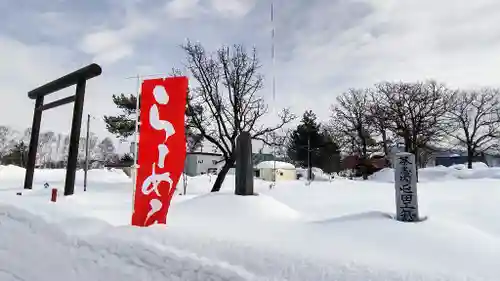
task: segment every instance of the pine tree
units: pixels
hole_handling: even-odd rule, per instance
[[[323,171],[327,173],[338,172],[341,170],[341,162],[340,149],[338,145],[334,140],[333,136],[331,136],[327,130],[322,130],[322,142],[319,148],[319,162],[320,162],[319,166]]]
[[[113,103],[123,112],[117,116],[104,116],[104,120],[108,131],[118,137],[118,138],[125,139],[133,135],[135,131],[136,109],[137,101],[136,96],[131,94],[127,96],[123,93],[119,95],[113,95]],[[199,134],[195,134],[190,127],[186,125],[185,129],[187,140],[187,151],[195,151],[201,144],[204,138]],[[189,119],[189,114],[186,115]]]
[[[135,96],[131,94],[127,96],[123,93],[119,95],[113,95],[113,103],[123,112],[117,116],[104,116],[104,120],[108,131],[113,134],[120,138],[126,138],[132,135],[135,131],[136,107],[137,100]]]
[[[301,122],[292,133],[287,149],[288,155],[297,165],[304,167],[308,167],[308,146],[311,151],[311,163],[312,167],[317,167],[322,169],[326,172],[338,171],[340,165],[339,148],[332,138],[326,131],[321,129],[321,124],[317,122],[317,117],[311,110],[304,112]]]

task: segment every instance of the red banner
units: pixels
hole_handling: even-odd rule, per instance
[[[132,225],[139,226],[148,226],[156,223],[165,224],[169,206],[179,180],[184,168],[186,154],[185,119],[185,114],[188,84],[187,77],[173,77],[175,78],[143,80],[140,99],[140,124],[137,161],[139,166],[136,176],[136,183],[134,195],[134,209],[132,217]]]

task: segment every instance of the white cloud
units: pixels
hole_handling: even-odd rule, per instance
[[[4,120],[4,125],[9,125],[22,130],[30,125],[33,112],[33,101],[27,97],[27,92],[57,77],[52,77],[56,75],[62,76],[67,71],[67,67],[72,67],[67,63],[72,61],[69,50],[55,46],[46,44],[41,44],[36,46],[28,45],[14,39],[0,36],[0,53],[2,56],[0,67],[0,83],[2,86],[0,108],[0,120]]]
[[[206,0],[202,1],[198,0],[169,0],[166,4],[165,8],[167,13],[170,17],[175,19],[190,18],[196,18],[200,16],[212,15],[213,16],[227,18],[240,18],[245,16],[255,7],[255,0]]]
[[[298,115],[308,108],[316,111],[321,119],[328,118],[328,108],[338,94],[350,87],[366,87],[383,80],[414,80],[435,78],[454,87],[467,87],[476,85],[499,86],[500,44],[500,18],[495,14],[500,8],[500,2],[493,0],[404,0],[322,0],[312,1],[290,0],[275,0],[277,59],[276,63],[277,87],[277,108],[290,105]],[[0,30],[0,71],[1,97],[6,101],[0,104],[0,118],[9,124],[28,127],[32,117],[32,101],[27,99],[26,92],[34,87],[90,62],[90,58],[103,64],[103,75],[89,82],[86,108],[99,116],[117,111],[111,101],[111,94],[135,92],[135,80],[123,79],[138,73],[166,73],[173,67],[181,67],[182,53],[175,48],[187,37],[212,48],[222,44],[241,43],[257,46],[266,76],[266,86],[260,94],[270,97],[270,39],[268,29],[262,28],[269,20],[269,4],[252,0],[182,0],[160,1],[167,6],[150,7],[147,0],[137,1],[129,0],[122,16],[120,7],[108,18],[93,18],[93,22],[99,24],[82,35],[78,43],[66,36],[82,28],[82,24],[61,10],[41,15],[41,21],[22,22],[10,25],[18,28],[20,34],[4,34]],[[69,128],[71,106],[48,113],[48,123],[64,130]],[[46,29],[38,31],[47,24],[52,28],[61,27],[62,32]],[[82,46],[80,51],[66,46]],[[105,130],[101,120],[101,129],[100,134],[104,134]],[[114,0],[118,6],[123,1]],[[38,36],[28,36],[30,31]],[[41,38],[38,42],[31,38]]]
[[[172,0],[167,2],[165,6],[166,11],[169,16],[176,19],[183,18],[189,18],[196,17],[201,11],[199,4],[200,0]]]
[[[156,27],[155,22],[145,17],[134,17],[126,21],[123,27],[116,29],[105,29],[89,33],[84,36],[82,40],[82,51],[95,56],[95,60],[101,60],[106,63],[112,63],[132,55],[134,50],[134,45],[136,41],[149,35]]]
[[[211,5],[217,12],[226,17],[239,18],[244,16],[254,8],[255,4],[255,0],[211,0]]]
[[[27,44],[9,37],[0,36],[0,54],[2,63],[0,65],[0,83],[2,87],[0,94],[0,115],[1,125],[7,125],[19,130],[23,130],[31,126],[33,115],[34,101],[27,97],[28,91],[88,64],[86,58],[79,56],[75,56],[73,50],[50,44]],[[102,136],[107,136],[105,126],[100,116],[116,111],[111,101],[111,95],[122,92],[134,92],[136,87],[134,79],[128,80],[118,72],[109,68],[103,67],[103,75],[88,81],[87,86],[84,111],[99,117],[93,124],[93,131]],[[62,133],[69,133],[73,106],[70,104],[43,112],[41,131],[50,130]],[[74,86],[52,94],[45,98],[46,103],[74,94]],[[82,134],[86,133],[82,128]]]
[[[114,62],[116,62],[124,58],[131,56],[133,53],[133,48],[131,44],[121,44],[123,45],[119,45],[112,47],[114,48],[106,49],[96,53],[94,60],[99,62],[103,64],[108,64],[108,65]]]
[[[300,111],[303,107],[317,108],[322,118],[328,117],[328,104],[334,102],[335,96],[349,87],[366,87],[383,80],[419,80],[433,78],[455,87],[467,87],[477,85],[486,85],[499,86],[500,42],[500,20],[494,11],[500,10],[500,2],[492,0],[465,1],[461,0],[436,1],[430,0],[392,1],[374,0],[359,2],[371,5],[370,12],[365,16],[356,18],[351,15],[356,14],[354,1],[332,1],[330,5],[318,5],[309,13],[304,25],[294,33],[290,60],[278,63],[279,67],[278,71],[280,96],[285,97]],[[317,23],[327,18],[331,24],[321,26]],[[345,26],[342,30],[337,30],[339,25]],[[315,99],[310,99],[311,95],[315,95]],[[345,17],[337,14],[344,13]],[[277,49],[283,52],[287,50]]]

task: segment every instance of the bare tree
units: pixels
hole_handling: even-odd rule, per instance
[[[7,126],[2,126],[4,125],[0,126],[0,157],[1,157],[9,153],[11,149],[14,145],[13,144],[13,139],[15,139],[15,131],[9,127]]]
[[[196,129],[198,133],[202,135],[204,139],[215,145],[221,152],[225,161],[212,188],[212,192],[219,191],[227,173],[235,163],[235,154],[236,140],[239,134],[244,131],[250,132],[252,139],[266,141],[266,135],[280,129],[295,118],[286,108],[279,114],[280,122],[274,126],[266,126],[258,121],[268,112],[268,108],[262,97],[256,95],[263,85],[263,77],[258,71],[260,67],[255,48],[250,54],[240,45],[235,45],[231,48],[227,47],[219,48],[216,53],[208,53],[201,44],[188,42],[183,47],[187,55],[187,68],[198,85],[190,90],[190,94],[188,106],[188,121],[191,127]]]
[[[389,156],[390,132],[390,126],[391,126],[389,113],[387,109],[388,107],[385,103],[385,101],[377,91],[370,89],[369,92],[369,101],[367,105],[367,121],[373,129],[374,133],[378,134],[381,138],[381,145],[385,156]]]
[[[282,159],[288,161],[289,161],[287,151],[287,143],[290,137],[291,131],[292,130],[281,130],[280,132],[276,131],[272,132],[268,134],[264,137],[265,141],[264,142],[271,150],[274,158]]]
[[[352,144],[353,150],[357,150],[363,160],[368,159],[368,147],[374,144],[374,141],[371,137],[371,125],[368,119],[369,116],[367,111],[370,103],[369,99],[368,90],[360,89],[350,89],[337,98],[337,102],[332,108],[332,118],[331,125],[336,134],[340,134],[340,137],[336,137],[336,140],[343,139],[342,145]],[[363,178],[367,180],[367,173],[363,171]]]
[[[198,134],[186,133],[187,152],[193,152],[195,151],[202,146],[203,136],[202,136]],[[186,131],[187,133],[187,129],[186,127]]]
[[[389,120],[388,124],[391,131],[404,140],[405,150],[419,156],[419,149],[431,143],[440,141],[449,131],[450,127],[445,117],[450,107],[450,92],[445,86],[434,81],[426,81],[428,82],[406,83],[393,83],[385,82],[376,85],[376,89],[383,101],[384,108],[388,115]]]
[[[484,152],[494,146],[497,138],[500,136],[500,91],[497,89],[484,88],[477,91],[460,91],[453,96],[453,105],[448,114],[449,119],[453,122],[457,129],[451,136],[457,140],[459,144],[467,149],[467,156],[468,168],[471,169],[473,160],[479,153]]]

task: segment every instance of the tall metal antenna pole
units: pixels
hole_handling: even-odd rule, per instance
[[[275,33],[274,12],[274,3],[275,2],[271,1],[271,28],[272,26],[271,33],[271,40],[272,48],[271,52],[272,60],[272,85],[273,103],[276,103],[275,102],[276,94],[276,84],[275,65],[276,61],[275,60]],[[273,109],[274,108],[274,104],[273,105]]]
[[[272,95],[273,99],[272,103],[273,103],[272,107],[273,115],[274,117],[276,114],[275,106],[276,90],[276,86],[275,63],[275,35],[274,12],[274,4],[273,0],[271,0],[270,14],[271,24],[271,48],[272,70]],[[272,148],[273,158],[273,180],[272,187],[274,187],[276,183],[276,144],[273,144],[273,150]]]

